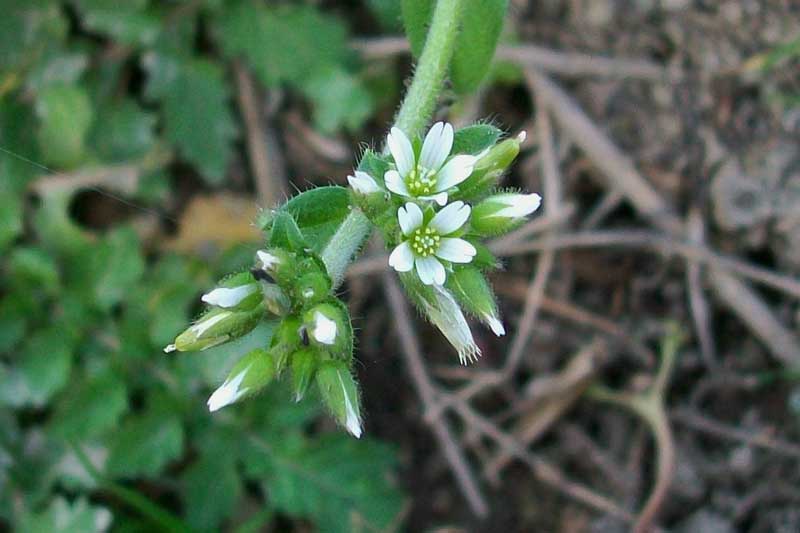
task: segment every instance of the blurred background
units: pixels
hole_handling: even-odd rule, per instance
[[[800,6],[791,0],[513,0],[492,73],[478,94],[462,99],[447,91],[438,117],[460,125],[488,119],[512,135],[528,131],[521,155],[504,183],[543,194],[542,213],[520,232],[491,244],[505,264],[493,279],[509,333],[503,338],[474,327],[484,357],[464,368],[442,336],[407,309],[386,273],[385,258],[355,262],[343,291],[356,323],[366,436],[357,441],[333,425],[312,400],[291,404],[283,386],[210,416],[204,403],[238,356],[259,343],[258,330],[238,343],[194,354],[163,355],[162,349],[201,309],[199,298],[221,276],[249,265],[261,238],[252,224],[259,210],[315,185],[344,184],[365,145],[380,145],[412,71],[397,1],[103,0],[0,2],[0,531],[45,532],[162,531],[621,531],[657,524],[678,532],[800,531],[800,308]]]

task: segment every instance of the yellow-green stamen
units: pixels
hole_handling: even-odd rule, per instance
[[[405,181],[410,193],[414,196],[421,196],[433,194],[436,183],[436,172],[431,170],[415,167],[406,177]]]
[[[438,249],[440,244],[441,238],[436,231],[431,228],[427,227],[425,228],[419,228],[411,234],[408,241],[415,255],[422,257],[427,257],[433,255]]]

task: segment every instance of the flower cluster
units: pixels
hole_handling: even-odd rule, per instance
[[[540,206],[540,195],[495,189],[501,174],[515,158],[525,135],[499,142],[499,130],[488,125],[476,125],[456,132],[450,123],[436,122],[421,141],[409,139],[399,128],[392,128],[386,142],[389,154],[383,156],[372,153],[365,154],[362,164],[348,179],[356,203],[383,232],[386,240],[393,247],[388,264],[399,273],[409,295],[454,344],[465,362],[478,353],[471,336],[453,330],[466,327],[460,317],[447,318],[442,309],[454,298],[459,302],[458,313],[464,308],[486,323],[496,335],[506,333],[498,315],[493,295],[481,271],[492,267],[497,263],[479,242],[484,238],[505,233],[519,226]],[[386,212],[397,213],[390,218]],[[419,282],[423,287],[414,287]]]

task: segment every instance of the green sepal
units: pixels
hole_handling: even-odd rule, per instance
[[[357,169],[370,175],[379,185],[384,186],[385,183],[384,178],[386,172],[391,169],[392,164],[390,159],[388,156],[384,156],[368,148],[364,152],[362,156]]]
[[[445,286],[454,296],[463,310],[490,326],[495,333],[499,335],[505,333],[499,318],[496,299],[491,287],[483,273],[477,268],[470,265],[466,265],[457,268],[447,278]]]
[[[220,387],[214,391],[208,401],[209,408],[212,412],[248,397],[253,396],[273,381],[276,374],[276,366],[272,355],[261,347],[249,352],[237,361]]]
[[[269,239],[270,246],[277,248],[281,248],[295,252],[301,252],[306,249],[308,245],[297,223],[291,214],[285,211],[276,212],[272,221]]]
[[[299,402],[303,399],[315,375],[320,359],[316,350],[311,348],[302,348],[293,354],[291,359],[292,379],[292,384],[295,397],[295,401]]]
[[[342,302],[336,299],[331,299],[324,303],[315,306],[305,312],[303,316],[303,324],[306,329],[309,341],[312,345],[329,354],[332,358],[348,361],[352,360],[353,354],[353,332],[347,308]],[[332,342],[328,342],[327,335],[330,331],[330,327],[321,327],[329,323],[318,318],[317,313],[322,315],[326,321],[332,321],[335,325],[335,332]]]
[[[303,307],[321,302],[330,296],[331,286],[330,278],[325,273],[319,272],[310,272],[300,276],[296,281],[294,285],[294,297],[296,302]]]
[[[451,152],[454,154],[462,154],[477,155],[494,146],[498,142],[503,132],[498,128],[490,124],[474,124],[457,130],[454,135],[453,146]]]
[[[490,271],[499,269],[501,264],[497,257],[495,257],[486,245],[476,239],[470,239],[469,242],[471,242],[476,249],[477,252],[470,264],[472,266],[484,271]]]
[[[168,347],[169,352],[171,347],[178,351],[201,351],[241,337],[250,332],[258,323],[264,315],[265,307],[260,304],[253,309],[242,311],[214,308],[203,314],[193,325],[188,328],[175,339],[174,346]]]
[[[316,374],[316,380],[323,402],[334,418],[358,439],[362,434],[359,391],[357,384],[346,363],[340,361],[330,360],[321,362]]]
[[[495,145],[477,161],[470,177],[459,185],[457,190],[451,194],[451,200],[473,200],[488,195],[497,185],[503,173],[513,162],[519,154],[520,140],[515,137],[503,141]]]
[[[278,325],[272,337],[269,350],[275,361],[275,367],[278,374],[282,373],[288,363],[292,353],[301,348],[304,342],[303,325],[299,317],[293,315],[285,317]]]

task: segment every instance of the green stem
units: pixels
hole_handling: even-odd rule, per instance
[[[456,34],[457,34],[462,0],[438,0],[433,13],[430,27],[422,53],[419,59],[411,85],[396,117],[395,125],[410,136],[415,135],[430,120],[443,85],[453,53]]]

